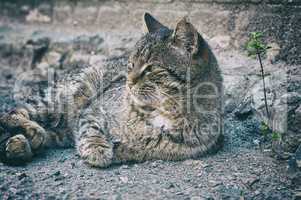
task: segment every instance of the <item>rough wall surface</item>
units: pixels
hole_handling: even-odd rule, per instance
[[[188,15],[193,23],[204,35],[210,38],[215,37],[222,38],[230,43],[229,48],[243,48],[250,31],[260,31],[265,33],[266,41],[277,45],[280,49],[280,53],[276,59],[280,59],[285,61],[289,64],[301,64],[301,1],[297,0],[190,0],[185,1],[173,0],[146,0],[132,1],[128,0],[110,1],[93,0],[85,1],[71,1],[63,0],[39,1],[35,0],[19,1],[11,1],[5,0],[0,2],[0,15],[3,20],[7,17],[13,17],[13,19],[20,22],[29,23],[60,24],[77,26],[83,28],[87,27],[93,30],[109,30],[134,32],[140,30],[142,13],[148,11],[163,21],[163,22],[172,26],[179,19],[183,16]]]

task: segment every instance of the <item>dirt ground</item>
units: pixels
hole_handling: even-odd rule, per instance
[[[0,177],[1,182],[0,189],[1,199],[244,199],[292,199],[292,193],[288,179],[285,174],[285,165],[278,162],[255,149],[238,148],[233,151],[224,150],[215,155],[195,160],[188,160],[181,162],[171,162],[155,161],[138,164],[131,164],[111,167],[108,169],[99,169],[91,168],[82,163],[73,149],[65,150],[52,150],[40,156],[31,163],[26,166],[20,167],[11,167],[0,165],[1,172]]]
[[[258,143],[260,136],[258,128],[258,121],[252,115],[243,120],[237,120],[231,111],[225,118],[225,145],[218,153],[197,159],[178,162],[152,161],[141,163],[129,163],[125,165],[113,166],[107,169],[90,168],[81,161],[74,149],[51,149],[38,156],[31,162],[24,166],[14,167],[0,164],[0,199],[109,199],[225,199],[265,199],[276,200],[293,199],[292,184],[286,172],[287,164],[270,156],[270,152],[260,150]],[[83,30],[69,35],[68,30],[64,30],[66,35],[59,34],[57,30],[48,31],[45,27],[31,28],[15,25],[11,27],[2,26],[2,43],[11,43],[15,45],[33,36],[48,36],[55,40],[69,40],[67,38],[85,34]],[[133,45],[139,35],[125,35],[96,33],[105,40],[102,46],[102,55],[98,58],[120,55]],[[12,69],[2,64],[0,100],[3,111],[13,106],[11,102],[11,95],[15,77],[11,78],[5,73],[9,73]],[[217,56],[221,63],[235,71],[235,66],[254,66],[255,61],[242,57],[240,52],[232,52],[229,60],[229,54],[221,51]],[[225,77],[226,80],[231,78]]]

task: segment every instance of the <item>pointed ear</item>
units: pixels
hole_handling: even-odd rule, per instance
[[[148,13],[145,13],[143,16],[144,23],[146,27],[148,32],[153,33],[157,32],[160,29],[165,28],[167,28],[163,25],[152,16]]]
[[[187,17],[185,17],[179,21],[176,26],[176,28],[174,31],[174,41],[176,46],[183,48],[193,55],[197,53],[198,51],[199,42],[198,33],[196,29],[194,27],[189,21],[188,23]]]

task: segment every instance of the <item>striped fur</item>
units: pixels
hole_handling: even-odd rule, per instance
[[[208,45],[189,22],[184,18],[178,24],[174,32],[159,23],[154,23],[156,25],[147,25],[148,29],[156,28],[139,40],[128,59],[121,58],[110,60],[100,66],[83,66],[68,74],[65,78],[46,89],[44,97],[33,97],[16,110],[1,117],[0,124],[2,128],[1,137],[8,140],[0,144],[5,146],[2,154],[5,160],[11,163],[18,161],[25,162],[45,147],[52,147],[57,146],[64,147],[75,146],[79,154],[84,161],[92,166],[99,167],[106,167],[114,163],[121,163],[131,161],[141,161],[154,159],[171,160],[179,160],[196,157],[211,151],[221,143],[222,133],[222,78],[217,62]],[[147,17],[146,23],[152,23],[156,19]]]

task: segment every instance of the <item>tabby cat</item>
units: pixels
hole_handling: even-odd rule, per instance
[[[222,142],[222,77],[216,60],[208,45],[190,22],[185,17],[177,23],[176,28],[172,30],[161,24],[149,14],[145,12],[144,20],[147,33],[138,41],[128,59],[108,60],[105,65],[86,67],[80,70],[76,70],[53,86],[47,88],[45,97],[33,97],[14,110],[1,116],[0,123],[0,147],[2,161],[11,164],[18,164],[28,162],[43,149],[56,146],[63,147],[75,146],[81,158],[91,166],[100,167],[106,167],[114,163],[122,163],[130,161],[138,162],[155,159],[170,160],[182,160],[186,158],[194,158],[216,149]]]

